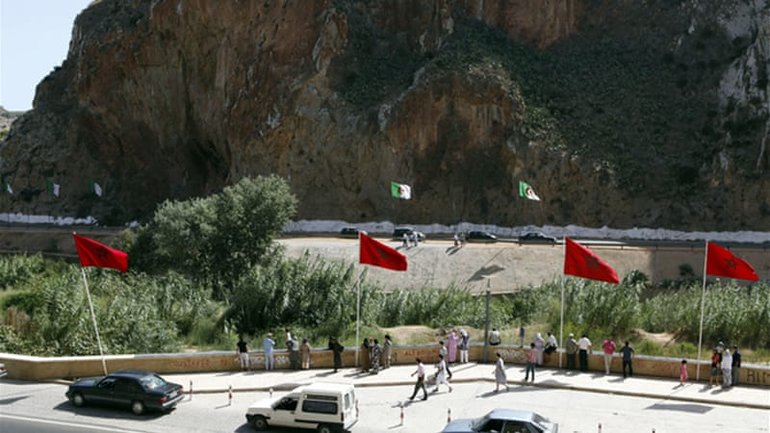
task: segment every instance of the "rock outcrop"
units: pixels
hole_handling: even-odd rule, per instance
[[[95,217],[108,224],[143,218],[162,200],[206,195],[245,176],[276,173],[287,178],[300,202],[298,218],[423,223],[486,222],[501,225],[547,224],[620,227],[649,226],[709,230],[740,229],[770,230],[770,98],[768,94],[769,7],[761,0],[618,1],[560,0],[325,0],[311,1],[101,0],[93,3],[76,18],[67,60],[39,84],[32,110],[16,121],[0,148],[0,175],[14,183],[15,194],[0,197],[2,211]],[[389,197],[390,180],[413,185],[414,200],[396,202]],[[541,203],[518,199],[518,180],[527,180],[542,198]],[[62,185],[59,198],[46,194],[46,179]],[[105,193],[99,198],[88,190],[91,181],[98,181]]]

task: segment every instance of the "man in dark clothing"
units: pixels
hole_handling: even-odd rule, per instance
[[[338,341],[335,337],[331,337],[329,341],[329,350],[332,350],[333,354],[334,372],[336,373],[341,367],[342,369],[342,364],[341,355],[344,348]]]
[[[241,334],[237,343],[237,350],[239,358],[241,369],[244,370],[249,369],[249,361],[247,343]]]
[[[623,348],[621,349],[623,370],[623,377],[626,378],[626,368],[628,368],[628,376],[632,377],[633,373],[632,364],[632,356],[634,353],[634,349],[629,346],[629,342],[625,341]]]
[[[731,371],[732,379],[731,386],[734,386],[738,384],[740,373],[739,375],[741,364],[741,355],[738,350],[738,346],[733,346],[732,367]]]
[[[576,360],[578,349],[578,344],[574,337],[574,333],[570,333],[569,338],[566,345],[567,369],[572,370],[576,369]]]

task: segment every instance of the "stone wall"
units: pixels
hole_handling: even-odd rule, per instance
[[[119,355],[105,356],[108,370],[133,369],[149,370],[162,374],[237,371],[240,367],[237,355],[231,351],[196,353]],[[39,380],[97,376],[102,374],[101,358],[97,356],[75,357],[55,357],[47,358],[1,353],[0,361],[6,365],[9,379]],[[680,359],[645,356],[641,355],[634,358],[633,366],[635,375],[678,379]],[[393,349],[392,365],[412,364],[418,356],[424,363],[434,363],[438,361],[436,346],[432,345],[398,346]],[[770,387],[770,367],[748,365],[741,368],[740,379],[741,384]],[[525,350],[511,346],[499,346],[488,350],[488,359],[493,360],[495,352],[501,352],[507,363],[513,365],[525,364]],[[331,368],[333,360],[331,350],[314,350],[311,354],[311,367],[316,368]],[[604,371],[604,362],[600,351],[589,356],[589,371]],[[284,350],[275,351],[275,364],[277,369],[289,369],[288,352]],[[471,362],[484,362],[484,345],[476,345],[470,347],[469,356]],[[260,351],[251,351],[250,355],[253,368],[257,370],[264,369],[264,354]],[[343,353],[343,368],[355,365],[355,351],[348,347]],[[559,364],[559,354],[545,355],[544,365],[556,369]],[[616,355],[612,363],[612,373],[621,373],[622,365],[620,356]],[[701,361],[701,379],[707,380],[709,373],[709,361]],[[694,380],[698,363],[689,359],[688,367],[690,379]],[[566,354],[562,362],[566,366]]]

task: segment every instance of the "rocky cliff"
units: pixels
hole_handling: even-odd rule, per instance
[[[16,121],[0,148],[0,175],[12,182],[16,193],[0,197],[2,210],[61,215],[94,215],[109,224],[147,216],[161,200],[210,194],[244,176],[273,173],[287,177],[300,203],[298,218],[423,223],[485,222],[501,225],[546,224],[625,227],[646,226],[709,230],[740,229],[770,230],[770,178],[768,61],[770,57],[770,3],[765,0],[371,0],[226,0],[101,0],[93,3],[76,18],[67,60],[38,85],[33,109]],[[389,195],[390,180],[413,186],[414,200],[395,202]],[[518,180],[527,180],[542,198],[541,203],[518,199]],[[60,198],[46,194],[45,179],[62,185]],[[90,180],[105,188],[102,198],[88,192]]]

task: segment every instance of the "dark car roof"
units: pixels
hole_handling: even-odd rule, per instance
[[[140,379],[147,376],[152,376],[156,374],[153,372],[138,370],[121,370],[114,372],[110,373],[109,376],[116,377],[129,378],[136,379]]]

